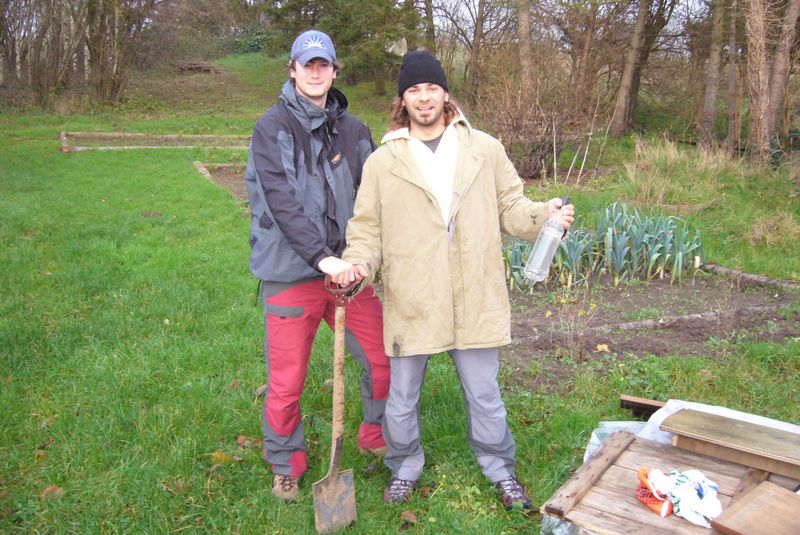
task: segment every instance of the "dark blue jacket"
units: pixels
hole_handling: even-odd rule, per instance
[[[328,93],[326,109],[321,109],[297,94],[293,81],[289,79],[284,86],[278,101],[256,122],[251,141],[248,162],[245,174],[251,215],[250,249],[250,271],[260,280],[274,282],[292,282],[321,277],[322,273],[317,268],[318,262],[327,255],[339,256],[344,248],[346,225],[351,216],[364,162],[375,148],[369,129],[366,125],[347,112],[347,98],[333,86]]]

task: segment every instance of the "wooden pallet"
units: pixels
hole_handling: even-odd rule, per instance
[[[694,469],[700,470],[710,479],[719,485],[719,499],[725,511],[735,498],[765,478],[785,489],[793,489],[799,482],[787,477],[755,471],[746,466],[635,437],[631,433],[617,432],[540,508],[543,513],[563,519],[596,534],[609,535],[634,533],[660,535],[676,534],[683,535],[720,533],[715,530],[697,526],[682,518],[673,515],[663,518],[654,513],[636,499],[636,490],[639,484],[637,471],[641,467],[659,468],[665,471],[672,469],[683,471]]]

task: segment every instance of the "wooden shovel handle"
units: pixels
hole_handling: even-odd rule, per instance
[[[347,300],[347,294],[352,290],[354,283],[344,288],[332,282],[330,276],[326,275],[324,283],[326,290],[336,297],[336,305],[334,323],[334,350],[333,373],[332,413],[331,436],[331,461],[328,476],[335,476],[338,472],[341,453],[344,424],[344,402],[345,398],[344,391],[345,319],[345,307]]]
[[[335,312],[334,347],[333,374],[332,413],[331,436],[332,443],[331,448],[331,461],[329,475],[338,474],[341,447],[344,428],[344,403],[345,399],[344,388],[344,360],[345,346],[344,342],[345,330],[345,307],[337,304]]]

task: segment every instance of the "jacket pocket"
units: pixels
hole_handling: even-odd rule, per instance
[[[268,315],[278,316],[282,318],[290,317],[293,318],[301,317],[305,308],[298,306],[286,306],[278,305],[267,302],[265,306],[265,310]]]

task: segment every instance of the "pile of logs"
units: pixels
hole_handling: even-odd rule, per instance
[[[179,73],[196,73],[200,72],[205,73],[217,74],[222,73],[220,69],[213,65],[202,61],[182,61],[175,66]]]

